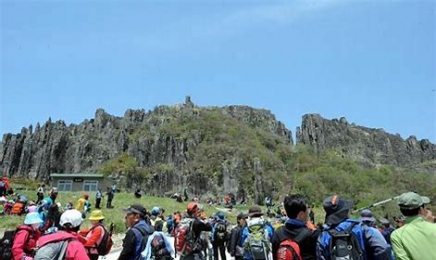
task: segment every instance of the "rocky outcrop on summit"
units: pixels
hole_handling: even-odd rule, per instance
[[[139,110],[127,110],[122,118],[108,114],[102,109],[97,110],[93,119],[87,120],[77,125],[73,124],[68,126],[62,121],[53,122],[49,120],[41,126],[25,128],[18,134],[4,134],[0,150],[0,170],[12,177],[30,178],[48,182],[51,173],[97,172],[108,162],[126,154],[137,161],[136,173],[142,176],[141,183],[121,172],[113,172],[112,176],[122,178],[125,185],[130,188],[141,187],[151,193],[160,194],[171,191],[180,191],[188,185],[193,193],[201,193],[217,191],[221,193],[229,192],[236,193],[241,192],[239,183],[242,171],[252,175],[254,171],[264,183],[252,191],[253,196],[262,199],[261,195],[271,182],[263,179],[262,175],[268,176],[269,167],[264,167],[260,170],[258,156],[263,155],[262,162],[266,161],[269,156],[274,157],[274,146],[281,145],[291,148],[293,143],[291,132],[268,111],[244,106],[212,107],[197,107],[188,97],[184,104],[173,106],[159,106],[151,111]],[[279,162],[270,167],[275,172],[285,172],[284,164]],[[256,147],[244,146],[247,140],[256,140]]]
[[[368,166],[375,166],[383,164],[405,167],[418,167],[422,163],[436,160],[436,145],[431,143],[426,139],[418,140],[413,135],[404,140],[398,135],[394,135],[387,133],[381,129],[374,129],[351,124],[343,117],[339,119],[328,120],[323,118],[317,114],[307,114],[303,116],[301,128],[297,128],[296,133],[296,143],[312,146],[317,153],[329,149],[333,149],[343,156],[350,157]],[[425,171],[435,171],[434,167],[426,168]]]

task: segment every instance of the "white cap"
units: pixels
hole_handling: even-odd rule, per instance
[[[71,227],[77,227],[81,225],[83,221],[82,217],[82,213],[80,211],[73,209],[72,209],[64,212],[61,216],[60,221],[60,225],[63,226],[69,223],[73,226]]]

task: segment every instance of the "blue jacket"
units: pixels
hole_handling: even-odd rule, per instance
[[[335,227],[336,230],[341,231],[346,230],[352,223],[356,223],[355,224],[351,231],[357,236],[359,243],[364,253],[364,260],[392,260],[392,254],[391,247],[386,241],[380,232],[376,229],[362,224],[359,220],[351,219],[347,219]],[[325,229],[319,237],[317,243],[317,250],[316,248],[317,259],[322,260],[330,260],[329,243],[331,239],[331,235],[326,231],[331,228],[329,226],[325,226]]]

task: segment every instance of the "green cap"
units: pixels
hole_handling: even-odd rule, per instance
[[[424,196],[420,196],[419,194],[412,192],[406,192],[408,193],[403,193],[400,197],[398,201],[398,205],[403,209],[414,209],[418,208],[423,205],[426,204],[430,203],[430,199],[429,198]]]

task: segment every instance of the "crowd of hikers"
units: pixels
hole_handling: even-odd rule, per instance
[[[403,215],[396,217],[393,223],[386,218],[376,219],[369,209],[362,210],[358,219],[350,218],[354,205],[338,195],[328,196],[322,204],[326,214],[324,222],[315,224],[314,216],[308,201],[303,195],[295,194],[286,196],[274,214],[271,209],[274,205],[271,198],[266,198],[267,211],[263,212],[260,206],[251,206],[246,213],[242,212],[237,215],[235,223],[231,223],[226,216],[234,212],[219,211],[208,217],[202,205],[197,200],[187,201],[186,210],[166,216],[164,209],[158,206],[147,209],[142,204],[134,204],[123,210],[127,229],[118,260],[171,260],[177,257],[181,260],[227,260],[227,253],[236,260],[300,260],[309,259],[332,260],[368,260],[372,259],[389,260],[436,260],[436,229],[435,218],[427,206],[430,202],[429,198],[412,192],[401,194],[398,200],[399,209]],[[15,196],[15,202],[26,200],[23,213],[25,217],[24,222],[12,231],[6,231],[0,245],[0,259],[9,260],[73,259],[78,260],[96,259],[109,253],[113,244],[112,238],[113,224],[107,227],[104,223],[105,217],[100,209],[90,210],[89,195],[85,194],[70,208],[59,209],[61,205],[56,202],[58,191],[53,187],[46,198],[44,191],[39,189],[37,203],[32,203],[16,194],[5,196]],[[91,221],[91,228],[84,230],[81,226],[85,218]]]

